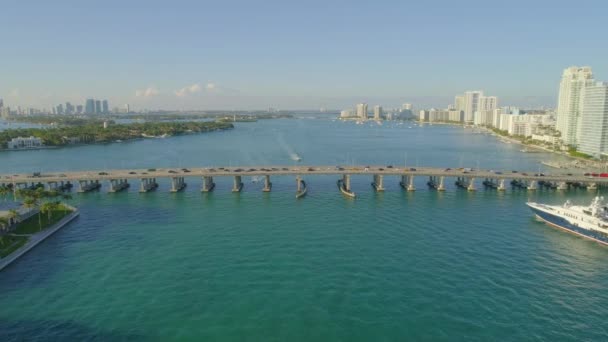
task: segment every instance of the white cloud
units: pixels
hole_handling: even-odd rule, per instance
[[[212,90],[216,89],[216,87],[215,83],[210,83],[212,82],[208,83],[207,82],[206,89],[208,90]]]
[[[190,94],[199,93],[202,89],[201,85],[197,83],[196,83],[189,86],[184,87],[174,92],[177,97],[184,97]]]
[[[149,86],[148,88],[135,91],[135,96],[138,97],[151,97],[155,96],[159,94],[159,92],[157,88],[153,86]]]
[[[9,92],[8,96],[11,97],[19,97],[20,94],[19,89],[14,89],[10,92]]]

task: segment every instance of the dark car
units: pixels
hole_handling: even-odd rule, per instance
[[[306,170],[311,171],[315,171],[315,169],[311,167],[310,167]]]
[[[495,174],[500,174],[498,175],[503,174],[502,172],[498,171],[496,171]]]
[[[283,167],[285,168],[282,168],[283,171],[287,171],[290,169]]]
[[[146,171],[153,172],[157,171],[156,170],[155,168],[150,168]]]
[[[443,171],[450,171],[453,169],[449,168],[447,168]]]
[[[412,171],[416,171],[416,168],[411,168],[408,170]]]
[[[130,174],[138,174],[136,172],[132,171],[130,172],[128,173]]]
[[[519,171],[516,170],[512,170],[512,173],[517,173]]]
[[[384,168],[380,168],[377,170],[381,171],[384,171]]]
[[[386,168],[391,169],[394,167],[391,165],[387,165]]]
[[[99,172],[98,175],[108,175],[108,173],[106,172]]]
[[[338,170],[342,171],[345,169],[343,167],[339,167]]]
[[[169,170],[168,173],[174,174],[177,173],[177,172],[173,170]]]
[[[239,168],[240,169],[235,169],[234,172],[242,172],[243,170]]]
[[[215,172],[216,170],[212,168],[207,171],[211,172]]]
[[[570,173],[567,173],[568,176],[572,176],[574,174]]]
[[[182,171],[186,173],[192,172],[188,169],[184,168],[182,168]]]

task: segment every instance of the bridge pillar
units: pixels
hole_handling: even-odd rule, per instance
[[[307,189],[305,181],[301,179],[301,178],[299,175],[296,177],[297,185],[296,199],[300,198],[306,195]]]
[[[154,190],[158,187],[158,183],[157,183],[155,178],[141,178],[140,184],[140,188],[139,192],[144,193]]]
[[[203,180],[202,192],[210,192],[214,190],[215,184],[213,181],[213,177],[209,176],[205,176],[204,175]]]
[[[233,187],[232,192],[241,192],[242,188],[243,188],[243,184],[241,180],[241,176],[234,176],[234,183]]]
[[[557,186],[557,190],[568,190],[568,184],[565,182],[559,182]]]
[[[343,177],[343,186],[346,191],[350,192],[351,190],[351,182],[350,175],[346,174],[344,174]]]
[[[171,180],[171,192],[178,192],[183,190],[186,186],[186,184],[184,180],[184,177],[172,177]]]
[[[596,183],[588,183],[587,188],[587,190],[593,191],[598,189],[596,188],[598,188]]]
[[[47,189],[50,191],[57,190],[58,188],[58,183],[55,181],[51,181],[47,182]]]
[[[112,193],[121,191],[129,187],[129,183],[128,183],[127,179],[110,179],[110,187],[109,192]]]
[[[270,192],[272,187],[272,183],[270,181],[270,175],[265,175],[264,180],[264,185],[263,192]]]
[[[475,184],[474,185],[475,179],[476,178],[469,178],[469,180],[467,188],[468,191],[476,191]]]
[[[537,190],[537,182],[536,180],[532,180],[528,183],[527,190],[528,190],[532,191]]]
[[[505,185],[505,181],[504,179],[500,179],[499,182],[497,189],[499,191],[505,191],[506,189]]]
[[[383,186],[383,175],[374,174],[373,179],[372,186],[377,192],[381,192],[385,190]]]
[[[438,191],[445,191],[446,189],[445,190],[444,179],[445,177],[444,176],[440,176],[439,180],[439,184],[437,188]]]
[[[412,175],[411,174],[408,178],[408,182],[407,191],[414,191],[416,190],[414,184],[414,176]]]

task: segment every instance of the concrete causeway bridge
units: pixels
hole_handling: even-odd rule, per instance
[[[239,192],[243,189],[242,177],[263,177],[264,181],[263,191],[270,192],[272,187],[271,177],[284,176],[296,176],[297,198],[306,195],[306,183],[301,177],[312,175],[338,175],[337,186],[345,196],[355,197],[350,184],[351,175],[366,175],[370,177],[372,187],[377,191],[384,191],[384,177],[398,177],[402,188],[408,191],[416,191],[415,177],[427,179],[426,185],[438,191],[446,191],[447,180],[452,180],[457,187],[470,191],[474,191],[481,186],[503,191],[510,187],[533,191],[542,187],[559,190],[566,190],[574,187],[596,190],[598,186],[608,186],[608,178],[579,174],[564,173],[547,174],[531,172],[513,171],[476,170],[468,168],[396,167],[390,166],[260,166],[185,168],[131,169],[99,171],[85,171],[0,175],[0,186],[8,187],[14,190],[44,186],[49,189],[70,190],[76,185],[78,192],[87,192],[100,189],[103,182],[107,182],[110,192],[118,192],[128,188],[132,180],[139,181],[139,192],[148,192],[158,188],[157,178],[165,178],[170,180],[170,192],[178,192],[186,188],[186,179],[202,178],[202,192],[211,192],[215,189],[214,177],[232,177],[234,181],[232,191]]]

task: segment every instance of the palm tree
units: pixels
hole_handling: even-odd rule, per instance
[[[23,205],[27,208],[32,209],[38,207],[39,203],[39,199],[36,197],[32,197],[34,196],[30,197],[26,197],[23,202]],[[39,209],[38,215],[39,227],[41,231],[42,229],[41,216],[41,213]]]
[[[8,219],[4,217],[0,217],[0,245],[4,245],[4,239],[5,231],[8,227]]]
[[[9,187],[5,186],[0,186],[0,197],[3,197],[5,201],[6,200],[6,196],[10,193],[10,191]]]
[[[8,216],[7,216],[9,220],[13,221],[13,223],[16,223],[20,221],[20,215],[18,211],[14,209],[10,209],[9,212]]]

